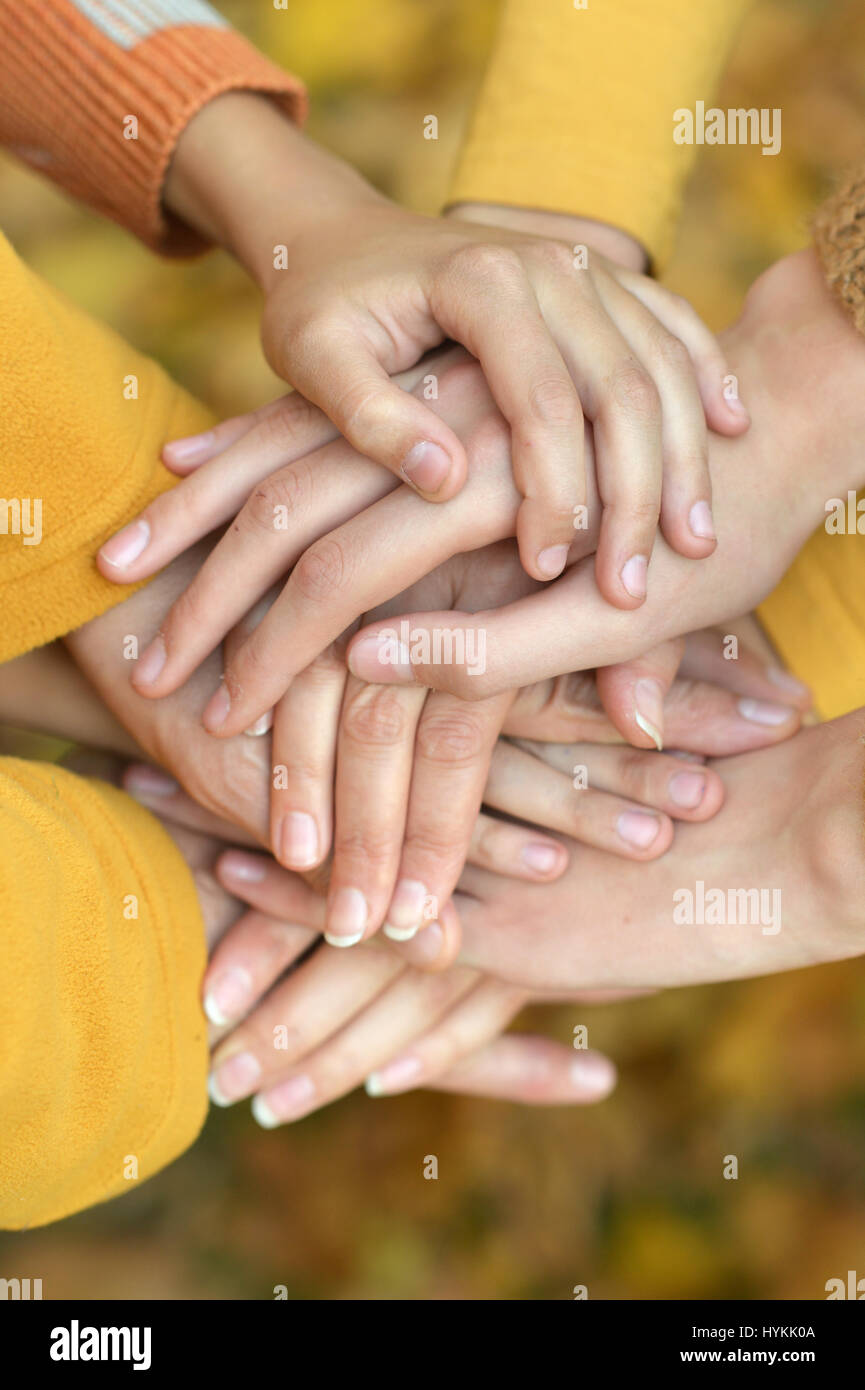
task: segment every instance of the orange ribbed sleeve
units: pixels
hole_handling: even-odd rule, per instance
[[[203,0],[54,0],[48,5],[29,0],[0,0],[0,142],[77,198],[128,228],[153,248],[165,254],[190,254],[206,245],[197,234],[164,211],[161,199],[164,178],[181,132],[196,113],[215,96],[231,90],[251,90],[271,95],[294,120],[304,119],[307,98],[301,82],[264,58]]]

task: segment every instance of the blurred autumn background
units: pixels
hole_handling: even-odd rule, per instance
[[[132,1195],[43,1231],[0,1237],[2,1273],[43,1277],[46,1297],[267,1299],[283,1283],[292,1299],[569,1299],[578,1283],[595,1299],[821,1298],[827,1278],[865,1269],[865,965],[850,963],[736,985],[679,991],[621,1006],[556,1008],[532,1021],[565,1042],[586,1022],[591,1043],[616,1058],[622,1081],[614,1098],[596,1110],[534,1110],[426,1093],[375,1102],[360,1093],[297,1125],[266,1134],[251,1121],[246,1105],[213,1114],[195,1150]],[[865,13],[860,0],[763,0],[752,8],[717,104],[783,108],[783,153],[775,159],[722,147],[703,151],[668,280],[717,327],[735,316],[744,287],[769,262],[807,242],[807,218],[835,169],[860,156],[865,145]],[[288,9],[220,0],[221,10],[272,57],[303,74],[312,92],[311,134],[358,164],[376,183],[411,206],[433,212],[440,202],[496,20],[495,0],[289,0]],[[6,157],[0,163],[2,225],[19,251],[42,274],[153,355],[222,414],[248,409],[279,389],[258,351],[256,293],[221,252],[190,264],[162,264],[125,234],[73,205]],[[423,116],[438,115],[439,141],[421,139]],[[439,1156],[438,1181],[422,1178],[426,1154]],[[725,1155],[738,1156],[739,1180],[723,1180]]]

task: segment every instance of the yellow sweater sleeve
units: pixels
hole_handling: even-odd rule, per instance
[[[656,268],[669,257],[683,189],[698,150],[673,143],[674,111],[711,98],[734,35],[750,0],[725,0],[717,5],[704,0],[590,0],[583,10],[567,0],[504,0],[497,39],[450,192],[448,202],[482,201],[589,216],[628,231],[644,246]]]
[[[0,914],[3,920],[4,958],[0,979],[0,1228],[17,1229],[44,1224],[135,1187],[182,1151],[195,1138],[206,1109],[207,1038],[198,987],[205,961],[204,933],[193,882],[174,844],[152,816],[112,786],[76,777],[53,765],[0,758]]]
[[[139,354],[103,325],[98,324],[32,273],[0,234],[0,550],[0,663],[62,635],[130,596],[131,588],[111,584],[99,575],[93,559],[99,544],[177,480],[158,461],[165,440],[209,427],[211,415],[177,387],[155,363]]]

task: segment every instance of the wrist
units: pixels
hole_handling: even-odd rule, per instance
[[[487,203],[460,203],[446,209],[445,217],[500,227],[524,233],[592,247],[610,260],[624,267],[641,273],[647,270],[648,258],[642,246],[631,236],[620,229],[585,217],[542,210]]]
[[[279,273],[274,264],[277,247],[284,245],[290,258],[293,245],[323,220],[342,217],[360,204],[388,204],[350,165],[315,145],[265,97],[246,92],[230,92],[213,99],[193,119],[181,135],[164,187],[164,200],[170,211],[208,238],[231,252],[266,293]]]

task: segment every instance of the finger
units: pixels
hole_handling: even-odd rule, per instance
[[[660,520],[665,537],[676,551],[691,558],[704,558],[714,550],[716,542],[711,506],[712,491],[708,463],[708,432],[694,368],[687,346],[612,277],[601,281],[600,297],[637,357],[647,370],[659,394],[662,413],[663,472]]]
[[[448,695],[430,695],[419,714],[411,775],[411,792],[397,880],[388,909],[384,933],[394,941],[410,941],[430,915],[437,917],[439,904],[448,901],[463,868],[480,807],[492,753],[512,697],[510,693],[471,706]]]
[[[721,434],[733,436],[743,433],[750,426],[750,416],[739,396],[737,378],[731,373],[725,356],[717,340],[688,301],[648,278],[623,269],[615,271],[616,277],[625,288],[645,305],[661,324],[685,345],[693,362],[706,419],[711,428]]]
[[[273,730],[273,763],[271,781],[271,841],[276,859],[288,869],[308,870],[322,863],[329,852],[332,840],[334,783],[338,729],[347,676],[345,664],[333,644],[298,676],[276,705]]]
[[[396,690],[347,679],[337,738],[334,849],[327,913],[326,938],[332,946],[350,947],[369,937],[382,925],[396,878],[405,827],[416,730],[426,696],[424,690]]]
[[[223,854],[216,863],[215,872],[218,881],[235,897],[269,915],[297,922],[320,933],[323,929],[325,917],[325,901],[323,896],[307,884],[302,878],[279,865],[270,855],[249,853],[245,851],[231,850]]]
[[[572,1049],[544,1038],[525,1034],[510,1034],[495,1040],[464,1058],[428,1084],[434,1089],[530,1104],[592,1104],[606,1098],[615,1087],[617,1078],[616,1068],[603,1054],[589,1050],[575,1054]]]
[[[680,668],[681,677],[712,683],[741,695],[759,700],[789,704],[803,711],[810,708],[812,701],[811,690],[788,672],[776,666],[768,665],[745,645],[741,644],[735,634],[726,633],[720,628],[707,628],[688,635]]]
[[[293,335],[287,372],[296,388],[322,408],[341,434],[361,454],[388,469],[427,500],[446,501],[458,493],[466,478],[467,462],[463,444],[446,422],[416,397],[392,381],[373,351],[344,323],[332,329],[317,323],[308,331]]]
[[[274,404],[250,430],[240,432],[232,441],[230,430],[222,440],[219,426],[212,433],[220,443],[211,462],[198,468],[178,486],[160,494],[135,519],[101,546],[96,564],[105,578],[117,583],[132,583],[153,574],[176,556],[235,515],[257,483],[276,470],[325,445],[336,434],[328,420],[296,392]]]
[[[122,774],[122,787],[136,800],[161,816],[179,825],[237,843],[253,846],[258,844],[256,838],[241,827],[225,820],[192,799],[169,774],[149,764],[130,764]]]
[[[214,1050],[209,1092],[217,1104],[229,1105],[276,1081],[300,1058],[306,1056],[368,1005],[405,969],[392,952],[371,948],[345,956],[324,945],[279,983],[248,1017]]]
[[[169,469],[179,475],[184,476],[225,450],[240,439],[264,419],[292,408],[295,393],[287,393],[250,412],[224,419],[206,431],[167,442],[163,447],[162,460]],[[332,436],[337,433],[332,427]]]
[[[503,726],[503,733],[507,736],[566,744],[583,740],[595,743],[618,742],[622,736],[608,718],[601,705],[594,671],[570,673],[534,683],[519,690]]]
[[[424,971],[444,971],[456,960],[462,945],[462,932],[460,919],[453,901],[440,905],[438,918],[427,923],[409,940],[401,942],[390,941],[389,948],[404,963]]]
[[[510,744],[501,742],[496,749],[484,798],[486,805],[567,835],[582,842],[631,859],[649,860],[664,852],[672,842],[673,826],[667,814],[623,797],[595,789],[587,777],[567,776]],[[618,750],[606,749],[610,755]]]
[[[432,302],[438,323],[478,358],[494,399],[511,428],[514,476],[523,499],[516,523],[522,565],[535,580],[553,579],[564,569],[573,537],[575,509],[586,504],[583,414],[577,389],[543,316],[533,288],[518,255],[508,247],[478,244],[461,248],[449,260],[434,284]]]
[[[476,819],[467,856],[467,862],[503,876],[534,882],[549,882],[559,878],[568,865],[568,853],[564,846],[533,828],[529,830],[480,812]]]
[[[661,644],[635,659],[612,666],[599,668],[596,674],[598,695],[611,722],[627,742],[637,747],[662,749],[664,745],[664,702],[679,668],[684,648],[684,639],[678,638]]]
[[[561,745],[521,743],[520,748],[562,773],[572,784],[625,798],[646,808],[653,808],[679,820],[700,821],[711,818],[721,807],[724,797],[723,781],[715,770],[675,756],[633,749],[626,745],[600,747],[588,744]],[[527,780],[533,774],[526,769]]]
[[[431,976],[405,970],[364,1009],[314,1051],[306,1053],[287,1075],[281,1075],[277,1083],[261,1090],[253,1102],[252,1113],[262,1127],[270,1128],[299,1119],[362,1085],[371,1072],[395,1052],[401,1051],[418,1033],[434,1025],[474,988],[477,977],[473,971],[455,968],[443,975]]]
[[[234,1025],[250,1012],[275,982],[318,938],[318,933],[305,927],[250,909],[220,941],[209,963],[202,985],[204,1011],[211,1023],[221,1029]]]

